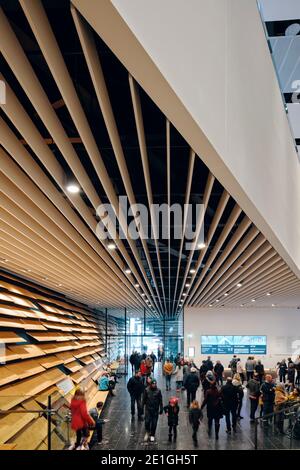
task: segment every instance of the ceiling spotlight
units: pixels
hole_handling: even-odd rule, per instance
[[[226,297],[229,295],[227,292],[223,295]]]
[[[237,287],[242,287],[242,283],[240,281],[238,284],[237,282]]]
[[[272,307],[276,307],[276,304],[272,304]]]
[[[271,296],[271,292],[270,294],[269,292],[265,295],[270,296]]]
[[[59,287],[61,287],[63,285],[60,283],[56,285]]]
[[[131,274],[131,270],[128,268],[126,269],[125,270],[126,275],[127,274]]]
[[[109,244],[108,242],[107,248],[110,250],[115,250],[116,248],[116,247],[115,243],[111,242]]]
[[[145,296],[145,293],[143,292],[140,294],[143,296]]]
[[[216,299],[216,303],[217,303],[221,300],[218,299]]]
[[[244,304],[239,305],[242,307],[244,307]]]
[[[139,288],[139,284],[137,282],[134,286],[137,288]]]
[[[188,283],[184,285],[187,287],[190,287],[190,284]]]
[[[80,187],[75,183],[71,183],[69,184],[68,184],[66,188],[68,192],[74,194],[78,194],[80,191]]]
[[[204,249],[206,246],[207,245],[203,242],[198,244],[198,249]]]
[[[210,304],[209,303],[209,307],[212,307],[214,305]]]
[[[192,274],[193,274],[197,271],[194,269],[190,269],[189,273],[190,272]]]
[[[182,296],[184,296],[184,297],[188,295],[185,293],[183,293]]]
[[[250,300],[253,302],[254,302],[257,300],[255,299]]]

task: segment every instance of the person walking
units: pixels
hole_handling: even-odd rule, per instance
[[[146,361],[143,359],[140,364],[140,370],[142,378],[143,383],[145,386],[147,382],[148,372],[148,367],[147,369]]]
[[[153,351],[152,351],[150,355],[152,362],[153,366],[152,367],[152,371],[154,374],[155,364],[157,362],[157,358]]]
[[[176,381],[176,391],[181,391],[183,386],[183,361],[177,363],[176,368],[174,373]]]
[[[198,400],[194,400],[191,404],[189,412],[189,421],[192,427],[193,432],[192,437],[195,445],[197,445],[197,435],[198,431],[201,421],[203,418],[203,414],[200,408]]]
[[[132,351],[132,354],[130,356],[129,361],[131,365],[132,371],[132,375],[134,375],[135,367],[136,357],[137,353],[134,351]]]
[[[212,383],[216,381],[216,378],[213,372],[211,371],[207,371],[205,377],[205,378],[202,383],[202,386],[204,394],[205,396],[205,393],[210,387]]]
[[[286,361],[284,360],[282,360],[279,365],[279,380],[281,383],[285,383],[286,381],[287,368]]]
[[[208,368],[205,360],[203,360],[199,371],[201,383],[205,378],[205,376],[208,370]]]
[[[238,387],[234,386],[232,377],[228,377],[226,384],[222,387],[221,392],[224,408],[226,421],[227,433],[231,435],[231,430],[232,428],[235,434],[237,431],[237,410],[239,402],[239,392]],[[231,421],[232,418],[232,423]]]
[[[163,403],[161,390],[157,386],[157,380],[153,379],[150,385],[145,389],[143,397],[143,409],[145,409],[145,428],[146,432],[144,438],[144,442],[148,442],[150,435],[150,441],[153,442],[155,441],[155,435],[159,414],[161,415],[163,412]]]
[[[170,359],[167,359],[164,365],[163,370],[165,376],[166,382],[166,391],[171,390],[171,381],[172,375],[174,371],[174,367],[172,361],[171,363]]]
[[[245,380],[245,376],[244,371],[241,360],[240,359],[239,357],[237,360],[237,374],[239,374],[242,386]]]
[[[245,366],[246,372],[247,382],[251,379],[253,378],[254,370],[255,370],[255,366],[256,364],[254,358],[250,356],[247,360]]]
[[[187,374],[184,382],[184,386],[186,390],[187,396],[187,408],[189,408],[192,401],[194,401],[196,397],[196,393],[198,388],[200,384],[200,381],[198,376],[197,371],[193,366],[190,370],[190,373]]]
[[[285,388],[285,384],[281,383],[280,383],[276,385],[275,390],[275,406],[274,410],[276,413],[274,417],[274,422],[276,430],[281,434],[285,435],[284,430],[284,415],[283,411],[286,403],[288,399],[287,394]]]
[[[232,378],[234,375],[237,371],[237,356],[235,355],[233,355],[233,357],[230,362],[229,364],[229,368],[231,369]]]
[[[274,409],[275,395],[275,383],[274,385],[272,375],[268,374],[265,376],[265,380],[260,389],[262,397],[263,405],[263,415],[264,417],[272,413],[273,413]],[[264,418],[264,423],[266,427],[269,423],[269,418],[265,419]]]
[[[204,400],[201,406],[202,411],[206,405],[207,409],[208,427],[208,433],[209,437],[211,437],[213,421],[215,424],[215,439],[218,440],[219,438],[220,420],[223,416],[223,412],[222,399],[220,391],[218,390],[215,382],[213,382],[210,388],[206,391]]]
[[[295,382],[295,364],[292,362],[290,362],[288,366],[287,372],[287,376],[288,382],[294,386]]]
[[[217,361],[214,367],[214,371],[216,379],[216,384],[222,386],[223,384],[223,378],[224,370],[224,366],[222,365],[220,360],[217,360]]]
[[[142,396],[144,392],[145,387],[143,381],[141,371],[137,371],[134,376],[130,378],[127,384],[127,389],[130,395],[131,401],[131,414],[133,419],[135,415],[135,404],[137,405],[138,419],[140,421],[144,420],[143,419]]]
[[[206,361],[205,362],[207,367],[207,371],[208,370],[212,371],[213,369],[213,363],[210,356],[208,356]]]
[[[240,376],[238,373],[236,373],[233,379],[232,383],[238,390],[238,400],[237,415],[237,419],[243,419],[243,416],[241,416],[241,411],[243,402],[244,394],[242,383]]]
[[[265,373],[264,369],[264,365],[261,362],[261,360],[258,360],[256,365],[255,366],[254,371],[258,374],[258,378],[261,385],[262,384],[264,377]]]
[[[95,427],[95,422],[88,412],[86,402],[85,395],[82,389],[77,389],[71,401],[70,407],[71,411],[71,427],[76,433],[76,443],[69,448],[71,450],[77,449],[84,450],[88,450],[87,440],[89,436],[89,427]]]
[[[250,423],[254,423],[255,421],[255,414],[259,404],[260,390],[261,385],[259,379],[258,373],[254,373],[254,375],[252,379],[250,379],[246,386],[248,390],[249,394],[250,406]]]
[[[295,385],[299,387],[300,385],[300,357],[299,355],[295,362],[295,369],[297,373],[296,379],[295,381]]]
[[[177,429],[179,417],[179,413],[180,409],[178,405],[178,398],[176,397],[172,397],[169,399],[169,403],[168,405],[164,407],[164,411],[168,418],[169,434],[169,442],[173,441],[172,440],[172,434],[175,442],[177,438]]]

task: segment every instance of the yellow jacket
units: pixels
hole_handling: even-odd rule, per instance
[[[169,363],[166,362],[164,365],[164,373],[167,375],[171,375],[173,372],[173,364],[171,362]]]

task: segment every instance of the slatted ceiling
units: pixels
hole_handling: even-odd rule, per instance
[[[66,368],[70,370],[70,371],[74,373],[74,372],[78,371],[84,367],[81,365],[76,361],[72,361],[65,365]]]
[[[48,332],[46,333],[29,333],[29,335],[39,342],[47,342],[54,341],[59,342],[76,340],[75,336],[71,334],[67,334],[52,332],[53,333]]]
[[[10,383],[15,381],[19,379],[18,375],[17,375],[7,367],[3,365],[3,366],[0,367],[0,387],[2,387],[2,386]],[[1,420],[0,422],[0,429],[1,427]]]
[[[13,373],[17,375],[18,379],[23,379],[45,371],[45,368],[40,365],[39,360],[31,360],[27,361],[23,361],[11,364],[9,362],[7,365],[7,369]]]
[[[5,415],[0,417],[0,442],[1,444],[5,443],[10,440],[31,422],[36,419],[37,415],[34,413],[10,413],[12,414]],[[22,409],[17,406],[16,411]]]
[[[0,346],[2,342],[3,343],[8,343],[6,344],[13,343],[26,343],[26,340],[17,334],[13,332],[6,332],[0,331]]]

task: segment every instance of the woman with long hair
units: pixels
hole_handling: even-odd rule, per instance
[[[71,413],[72,417],[71,422],[71,427],[76,433],[76,441],[74,445],[70,447],[70,450],[78,449],[79,450],[88,450],[87,440],[89,436],[89,426],[94,427],[95,423],[89,414],[87,410],[85,395],[82,389],[78,388],[75,392],[74,396],[71,401]]]

